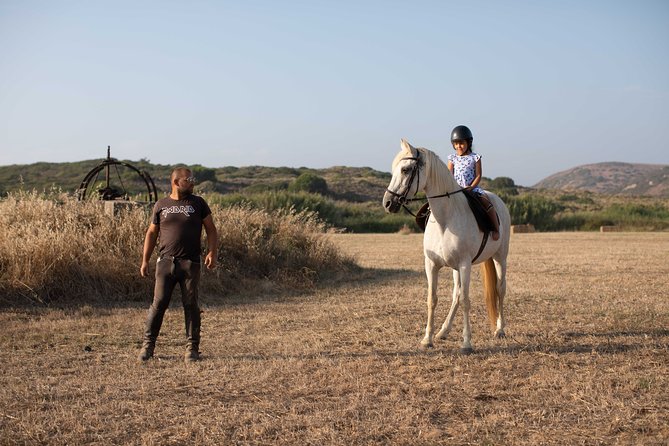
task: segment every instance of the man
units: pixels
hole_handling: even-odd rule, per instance
[[[138,358],[144,362],[152,357],[165,312],[168,308],[172,293],[176,284],[180,284],[185,317],[186,334],[188,340],[185,358],[186,362],[196,361],[200,359],[199,347],[200,339],[200,310],[198,304],[198,285],[200,274],[200,265],[201,235],[203,225],[206,231],[208,250],[204,263],[209,270],[215,268],[217,259],[218,237],[209,206],[203,198],[192,194],[195,181],[191,171],[185,167],[175,168],[171,175],[171,194],[167,197],[158,200],[153,209],[152,220],[145,236],[142,262],[140,273],[142,277],[148,276],[150,259],[160,234],[159,256],[156,265],[154,298],[149,310],[146,322],[142,348]]]

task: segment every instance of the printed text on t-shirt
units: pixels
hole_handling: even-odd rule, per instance
[[[165,214],[165,219],[167,214],[183,214],[188,217],[195,212],[194,206],[188,205],[186,206],[176,206],[162,207],[161,212]]]

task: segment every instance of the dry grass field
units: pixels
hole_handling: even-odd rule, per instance
[[[203,362],[183,364],[183,318],[178,291],[166,318],[154,360],[142,365],[136,361],[147,302],[55,309],[28,307],[0,311],[0,444],[332,444],[617,445],[657,445],[669,443],[669,233],[537,233],[512,236],[507,301],[507,339],[493,340],[487,321],[478,273],[474,275],[472,289],[473,355],[459,355],[461,314],[450,337],[427,352],[418,350],[427,311],[420,235],[332,235],[333,241],[365,268],[346,280],[294,294],[258,290],[254,298],[203,296]],[[450,299],[450,271],[442,271],[437,319],[444,320]]]

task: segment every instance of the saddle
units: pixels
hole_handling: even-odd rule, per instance
[[[477,222],[480,231],[485,234],[493,231],[495,228],[493,224],[488,217],[487,212],[483,205],[479,199],[477,194],[469,190],[463,190],[462,192],[467,198],[469,206],[473,213]],[[425,203],[416,214],[415,220],[417,224],[424,232],[431,212],[429,207],[429,203]]]

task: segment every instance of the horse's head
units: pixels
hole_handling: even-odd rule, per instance
[[[425,175],[420,175],[424,168],[424,160],[420,157],[420,152],[403,139],[401,141],[401,150],[394,159],[392,166],[392,178],[383,198],[383,205],[386,212],[395,213],[399,211],[401,205],[418,193],[424,185],[425,181]]]

